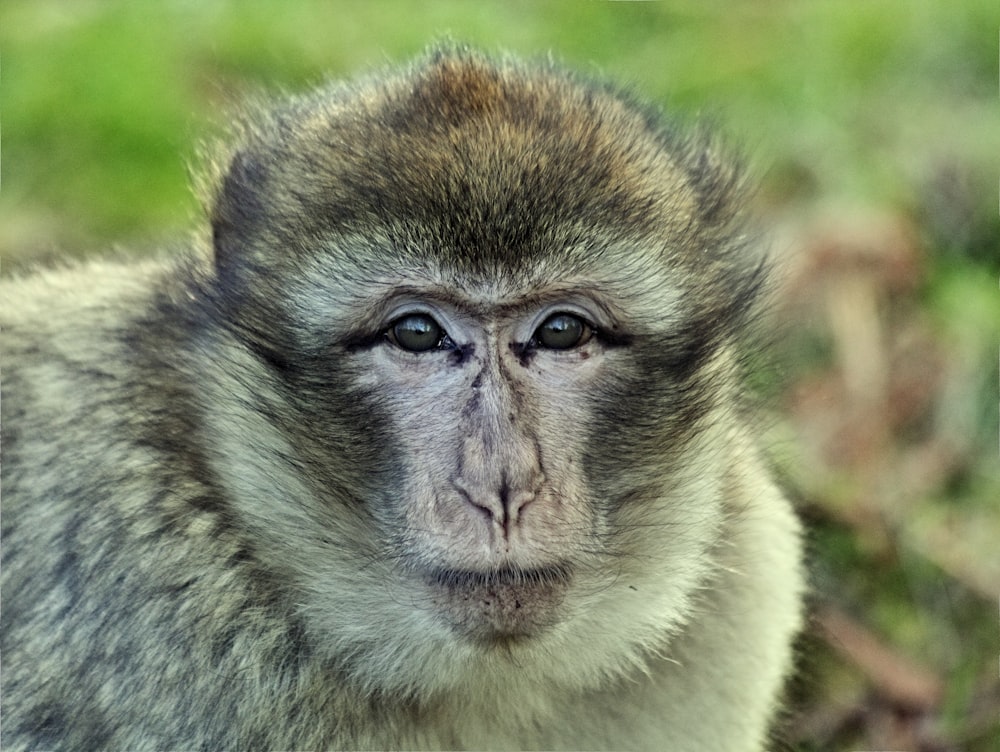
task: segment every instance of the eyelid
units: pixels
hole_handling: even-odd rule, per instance
[[[534,336],[537,331],[546,321],[555,316],[562,315],[568,315],[577,318],[595,332],[601,331],[603,327],[595,322],[601,319],[585,307],[572,301],[560,301],[540,308],[527,324],[529,338]]]

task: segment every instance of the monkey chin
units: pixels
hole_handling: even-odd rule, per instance
[[[507,648],[532,640],[562,620],[563,604],[572,580],[571,569],[566,564],[526,570],[510,568],[481,572],[439,570],[430,574],[425,581],[431,593],[431,606],[457,634],[486,648]]]

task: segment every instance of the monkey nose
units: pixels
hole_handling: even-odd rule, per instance
[[[519,522],[522,512],[537,496],[543,480],[541,473],[537,473],[520,483],[512,484],[504,473],[498,482],[478,482],[469,478],[457,477],[452,480],[453,485],[467,503],[478,509],[506,530]]]

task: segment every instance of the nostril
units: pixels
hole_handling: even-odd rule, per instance
[[[501,480],[498,497],[499,497],[500,504],[505,514],[505,519],[510,517],[510,499],[511,493],[506,472],[502,472],[501,476]]]
[[[504,472],[495,487],[490,484],[478,483],[456,476],[451,479],[451,483],[466,502],[505,527],[519,520],[522,510],[536,499],[545,477],[539,473],[533,474],[528,483],[512,485]]]
[[[488,519],[493,519],[496,515],[493,508],[488,505],[488,501],[484,500],[483,494],[477,490],[469,483],[462,478],[457,476],[450,479],[453,486],[467,503],[481,512]],[[496,510],[500,510],[504,507],[500,506]]]
[[[541,475],[535,475],[526,483],[519,488],[512,488],[505,477],[501,486],[500,500],[508,520],[515,523],[519,520],[521,511],[536,498],[543,479]]]

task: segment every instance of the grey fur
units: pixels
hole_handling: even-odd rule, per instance
[[[706,135],[677,132],[628,96],[547,65],[492,58],[461,48],[443,48],[402,69],[327,88],[249,116],[208,181],[211,235],[178,258],[127,264],[94,261],[3,283],[2,745],[4,749],[302,749],[463,748],[749,750],[763,746],[800,622],[799,525],[761,463],[740,396],[738,354],[765,273],[740,218],[741,174]],[[430,312],[449,336],[436,351],[407,353],[384,334],[395,319],[411,311]],[[541,349],[533,335],[546,315],[566,311],[587,321],[590,339],[567,351]]]

